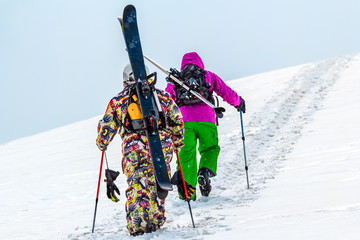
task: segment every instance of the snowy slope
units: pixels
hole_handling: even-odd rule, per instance
[[[175,192],[169,194],[166,208],[168,221],[160,231],[142,236],[137,239],[342,239],[360,239],[360,232],[357,228],[360,217],[360,194],[359,190],[360,150],[360,115],[359,111],[360,99],[360,54],[321,61],[248,77],[228,82],[246,101],[248,110],[244,117],[247,156],[249,168],[250,190],[246,185],[239,113],[225,103],[220,103],[228,109],[224,118],[220,120],[219,134],[221,150],[217,177],[212,180],[213,190],[209,198],[202,197],[192,205],[196,228],[192,228],[187,203],[177,199]],[[116,182],[122,193],[119,203],[115,204],[106,198],[104,182],[101,187],[95,233],[90,234],[96,194],[100,155],[95,145],[98,116],[94,118],[33,136],[17,140],[0,146],[0,159],[2,166],[0,170],[0,239],[130,239],[126,227],[124,204],[125,179],[122,174]],[[120,170],[121,153],[118,135],[108,149],[109,168]]]

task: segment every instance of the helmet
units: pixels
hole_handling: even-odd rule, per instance
[[[130,64],[127,64],[124,69],[123,72],[123,80],[125,81],[129,81],[132,76],[133,78],[132,68]]]
[[[123,79],[124,83],[130,84],[135,83],[134,77],[133,74],[132,68],[130,64],[127,64],[124,69],[123,72]],[[147,66],[145,66],[146,74],[147,75],[149,75],[149,70]]]

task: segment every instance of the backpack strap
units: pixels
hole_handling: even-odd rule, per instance
[[[142,114],[140,104],[138,98],[135,84],[127,86],[124,90],[128,90],[128,98],[126,104],[126,111],[124,121],[121,123],[122,125],[128,133],[140,132],[144,131],[147,123],[148,123],[149,119],[145,119]],[[162,129],[166,128],[165,118],[165,114],[162,109],[160,101],[155,88],[156,80],[156,72],[153,73],[146,77],[152,80],[148,82],[153,96],[153,103],[157,109],[155,112],[154,118],[157,119],[158,125],[157,123],[158,129]]]

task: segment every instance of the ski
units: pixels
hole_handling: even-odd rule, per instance
[[[207,100],[200,94],[198,92],[194,91],[182,81],[181,80],[177,78],[168,71],[153,60],[148,57],[145,54],[144,57],[145,58],[155,66],[158,68],[163,72],[170,78],[175,82],[185,89],[198,98],[203,102],[209,106],[213,108],[217,117],[222,118],[223,116],[223,112],[225,112],[225,108],[221,107],[217,107],[213,104]]]
[[[123,18],[117,18],[120,22],[125,41],[130,62],[133,72],[135,80],[137,94],[140,102],[140,107],[142,112],[146,135],[148,140],[148,144],[158,188],[158,194],[159,198],[165,198],[168,192],[172,190],[172,186],[162,149],[157,123],[158,110],[156,107],[156,99],[152,90],[148,82],[148,77],[146,73],[145,66],[137,22],[136,9],[132,4],[125,7],[123,14]]]

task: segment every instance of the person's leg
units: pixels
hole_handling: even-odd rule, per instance
[[[153,173],[153,168],[150,159],[150,155],[146,149],[138,149],[128,154],[125,155],[123,160],[124,172],[127,178],[128,187],[125,194],[127,199],[125,204],[127,224],[127,227],[131,235],[139,235],[147,232],[156,230],[159,226],[163,225],[166,219],[164,215],[165,211],[164,207],[165,201],[163,200],[158,201],[157,196],[157,191],[155,177]]]
[[[199,170],[203,168],[210,169],[210,176],[216,176],[218,156],[220,152],[220,148],[218,144],[218,136],[217,127],[215,124],[208,122],[198,122],[198,125],[196,129],[196,133],[199,139],[199,151],[201,156],[199,164]]]
[[[165,199],[159,199],[157,194],[157,185],[154,173],[154,171],[150,156],[149,155],[148,162],[149,163],[147,177],[148,175],[148,185],[146,189],[145,188],[146,195],[149,199],[149,206],[145,206],[148,210],[149,223],[147,231],[155,231],[159,228],[164,224],[166,220],[165,213]],[[168,164],[168,168],[170,171],[170,167]]]
[[[185,130],[183,144],[184,142],[184,145],[181,149],[180,153],[178,154],[185,181],[191,185],[195,187],[196,187],[197,183],[197,165],[196,152],[197,138],[194,131],[194,126],[196,126],[196,122],[185,122],[184,124]],[[193,193],[192,199],[196,199],[196,195],[194,194]]]
[[[164,224],[166,220],[165,213],[165,199],[160,199],[156,197],[157,195],[156,181],[154,173],[153,164],[152,166],[151,158],[149,158],[149,172],[148,176],[149,182],[148,186],[150,199],[149,218],[151,226],[150,225],[150,230],[154,231]],[[160,133],[161,142],[165,161],[167,165],[169,177],[171,177],[171,172],[170,163],[172,159],[173,155],[173,149],[170,140],[169,142],[170,136],[164,133]]]
[[[220,148],[218,145],[218,139],[217,128],[215,124],[206,122],[199,122],[199,126],[197,128],[197,135],[199,139],[199,151],[201,156],[199,166],[198,179],[199,186],[202,196],[208,196],[211,191],[210,177],[216,176],[217,166],[217,161],[220,150]]]
[[[139,205],[145,204],[146,199],[143,198],[142,192],[146,186],[144,172],[148,170],[148,166],[144,165],[144,158],[142,155],[146,153],[141,151],[134,151],[129,154],[125,155],[123,161],[124,173],[127,178],[128,187],[125,193],[127,199],[125,203],[127,225],[130,235],[137,235],[145,233],[145,230],[148,219],[145,218],[148,214],[144,208]]]

